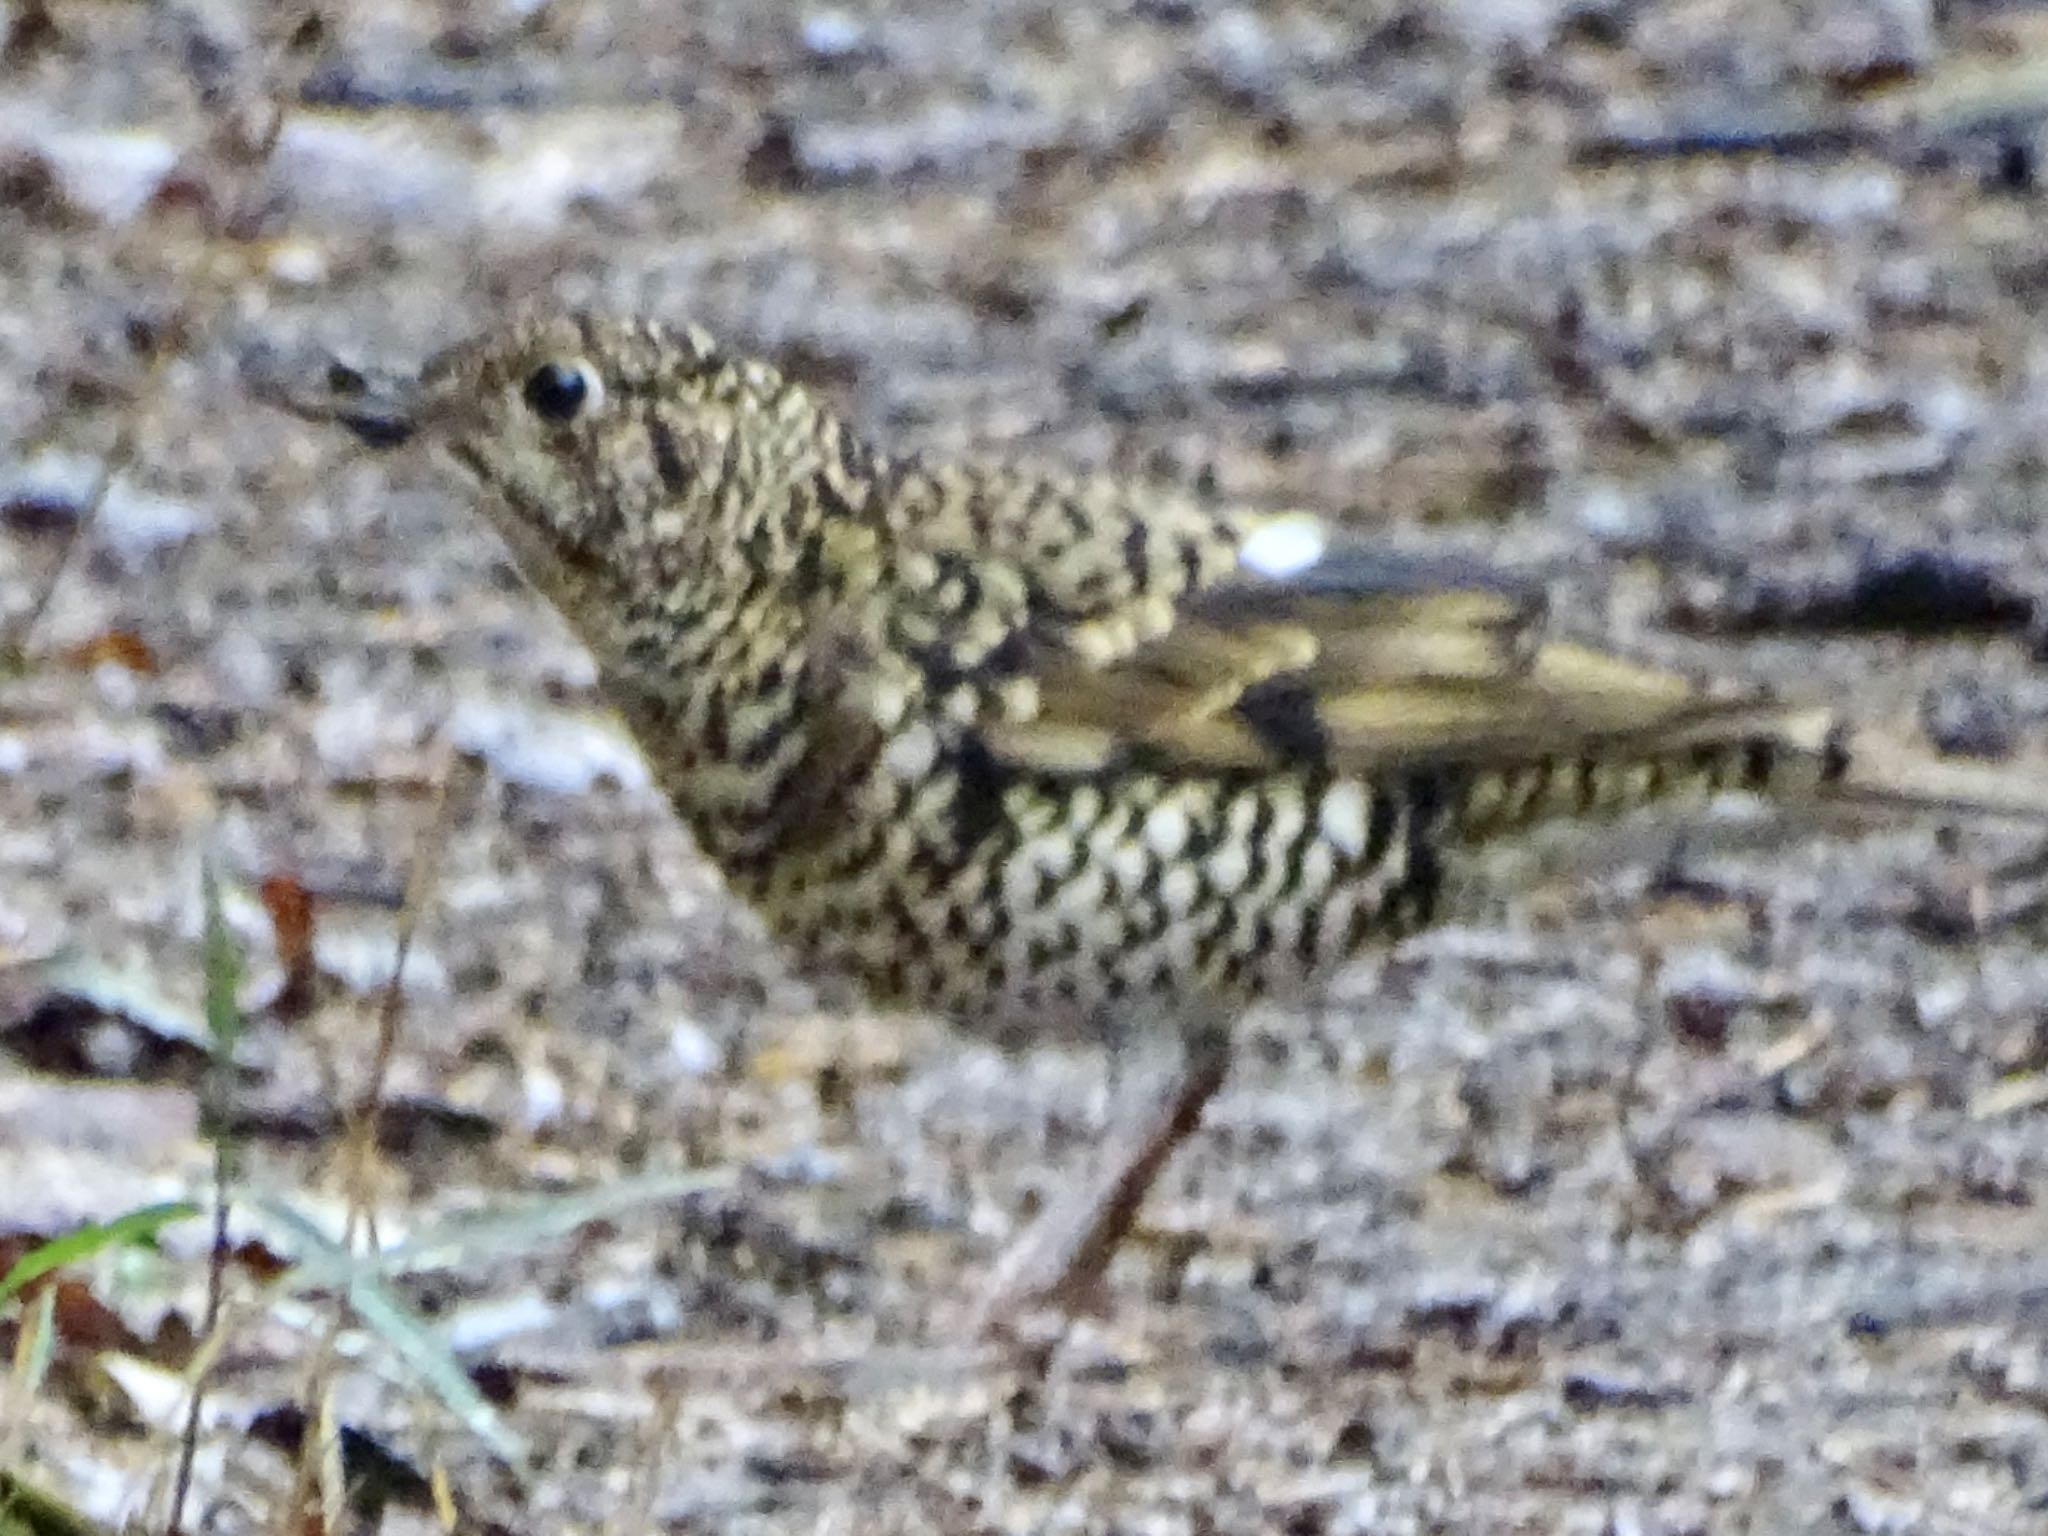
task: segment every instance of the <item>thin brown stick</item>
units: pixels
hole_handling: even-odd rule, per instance
[[[66,575],[99,515],[112,484],[133,462],[140,437],[138,421],[147,419],[159,399],[165,364],[179,348],[167,345],[150,347],[143,382],[99,467],[98,474],[80,510],[24,613],[0,637],[0,673],[24,665],[33,639]],[[284,86],[271,93],[263,129],[246,148],[250,181],[271,162],[288,118],[288,100],[312,65],[307,59],[288,89]],[[248,186],[242,187],[216,230],[232,236],[248,204]],[[276,50],[280,58],[289,57],[300,26],[294,26]],[[48,435],[50,421],[29,438],[35,442]]]
[[[205,998],[210,1057],[203,1098],[202,1133],[211,1143],[214,1209],[213,1233],[208,1256],[205,1311],[200,1336],[210,1348],[195,1361],[167,1522],[168,1531],[179,1531],[191,1480],[206,1389],[219,1346],[228,1257],[228,1221],[237,1150],[231,1120],[236,1050],[243,1022],[237,997],[242,974],[241,956],[226,925],[217,877],[209,865],[203,875]]]
[[[233,1143],[226,1124],[225,1101],[231,1088],[232,1060],[216,1064],[213,1179],[215,1202],[214,1232],[209,1254],[202,1354],[217,1357],[221,1345],[228,1256],[228,1214],[235,1171]],[[153,410],[162,386],[164,364],[173,349],[167,346],[153,350],[142,400],[126,420],[108,456],[94,494],[21,630],[23,649],[89,524],[95,517],[113,479],[132,459],[140,435],[136,420]],[[215,232],[233,236],[250,206],[255,178],[272,160],[299,84],[312,61],[302,58],[298,76],[288,83],[279,79],[264,99],[267,113],[262,132],[251,142],[243,184],[237,187]],[[207,1378],[211,1370],[210,1358],[201,1368],[192,1386],[166,1524],[167,1536],[178,1536],[190,1491]],[[274,66],[289,58],[300,29],[296,24],[277,47],[265,74],[276,80]],[[206,295],[210,320],[217,319],[224,300],[218,290]]]
[[[640,1438],[642,1452],[631,1472],[631,1482],[614,1515],[606,1519],[605,1531],[622,1536],[657,1529],[656,1509],[660,1491],[660,1476],[668,1448],[676,1433],[688,1385],[668,1370],[655,1372],[649,1384],[654,1388],[653,1411]]]
[[[92,524],[96,521],[110,485],[132,456],[135,434],[132,416],[122,427],[102,463],[92,487],[27,608],[0,641],[0,674],[25,669],[31,642]]]
[[[393,967],[379,998],[377,1035],[366,1080],[348,1109],[341,1154],[346,1210],[342,1247],[353,1248],[359,1232],[366,1232],[374,1247],[374,1180],[377,1157],[377,1128],[391,1065],[396,1055],[405,1014],[403,979],[423,912],[436,891],[452,824],[451,809],[460,802],[457,780],[467,785],[466,759],[453,755],[438,776],[433,804],[419,837],[399,914]],[[290,1493],[282,1506],[281,1536],[289,1534],[292,1512],[303,1509],[316,1485],[325,1486],[319,1469],[333,1452],[322,1445],[328,1434],[327,1421],[308,1412],[309,1431],[300,1448]],[[329,1399],[324,1385],[333,1366],[348,1308],[346,1287],[337,1292],[327,1326],[308,1369],[303,1399],[308,1404]]]
[[[138,422],[147,420],[159,398],[165,364],[178,347],[158,346],[150,348],[142,386],[100,464],[96,479],[25,612],[0,637],[0,675],[25,667],[34,637],[85,540],[98,520],[111,486],[134,460],[140,434]],[[271,94],[264,128],[247,148],[248,174],[251,179],[271,162],[289,115],[283,88]],[[241,210],[232,206],[219,223],[219,230],[232,235],[241,218]],[[35,442],[49,434],[50,421],[29,438]],[[289,38],[279,49],[280,57],[291,52]],[[247,203],[247,187],[233,202]]]
[[[467,783],[467,759],[453,754],[438,778],[428,820],[418,841],[398,921],[394,966],[379,999],[377,1034],[367,1078],[347,1116],[344,1149],[344,1187],[349,1202],[344,1244],[353,1241],[359,1221],[367,1223],[373,1218],[368,1190],[377,1149],[376,1132],[389,1073],[396,1052],[405,1012],[403,978],[422,915],[437,888],[451,831],[451,810],[460,798],[455,792],[458,778]]]
[[[8,1407],[6,1422],[0,1424],[0,1470],[22,1464],[21,1449],[26,1437],[32,1401],[40,1388],[42,1374],[54,1348],[54,1320],[55,1286],[46,1281],[29,1296],[24,1296],[12,1370],[8,1376],[8,1392],[14,1400]],[[0,1508],[0,1529],[5,1529],[4,1508]]]
[[[301,1445],[301,1461],[311,1459],[317,1464],[322,1524],[326,1532],[345,1530],[346,1488],[340,1425],[335,1410],[331,1381],[321,1393],[316,1414],[308,1417],[310,1445],[317,1450],[309,1452],[306,1443]]]
[[[200,1337],[210,1340],[216,1338],[223,1307],[228,1249],[227,1233],[232,1163],[226,1132],[216,1127],[213,1164],[214,1198],[214,1228],[208,1256],[205,1310]],[[182,1515],[190,1491],[209,1369],[201,1371],[192,1383],[180,1439],[166,1530],[169,1536],[177,1536],[182,1529]]]

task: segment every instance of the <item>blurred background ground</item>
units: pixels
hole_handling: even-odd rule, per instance
[[[1940,847],[1934,824],[1728,854],[1674,834],[1360,967],[1316,1015],[1253,1020],[1234,1082],[1150,1205],[1113,1300],[1037,1381],[975,1355],[960,1323],[1002,1242],[1085,1166],[1104,1129],[1102,1062],[1053,1052],[1011,1063],[930,1027],[848,1013],[793,981],[703,868],[592,698],[590,665],[426,466],[368,461],[249,400],[235,361],[256,340],[411,360],[536,294],[691,318],[780,362],[892,445],[1037,458],[1340,511],[1406,542],[1481,549],[1550,574],[1577,623],[1661,655],[1839,697],[1953,747],[2039,761],[2048,689],[2030,618],[2048,577],[2042,528],[2045,250],[2034,109],[1972,106],[1971,87],[2048,55],[2048,14],[1990,0],[1560,0],[803,6],[358,1],[325,7],[8,0],[0,24],[0,619],[16,637],[74,531],[79,545],[0,697],[0,1228],[37,1234],[206,1186],[194,1096],[202,858],[218,861],[253,969],[238,1113],[258,1184],[338,1223],[337,1110],[361,1084],[408,874],[424,843],[443,849],[410,967],[377,1195],[385,1239],[494,1202],[692,1164],[754,1170],[742,1194],[655,1206],[407,1284],[540,1458],[524,1493],[374,1347],[345,1355],[336,1405],[407,1466],[445,1465],[464,1516],[521,1530],[1332,1532],[2048,1531],[2048,1361],[2043,1347],[2048,959],[2024,924],[1961,943],[1928,935],[1927,878],[2012,851],[1991,834]],[[200,1305],[199,1235],[100,1274],[123,1337],[67,1338],[71,1369],[9,1427],[32,1475],[108,1520],[135,1510],[171,1461],[160,1407],[120,1356],[171,1358]],[[238,1327],[222,1362],[192,1518],[236,1530],[273,1520],[287,1463],[249,1427],[292,1396],[316,1348],[317,1316],[280,1307]],[[311,896],[312,992],[277,1008],[279,910]],[[1656,155],[1674,134],[1819,123],[1751,153]],[[1876,634],[1887,598],[1970,618],[1978,634]],[[267,160],[251,147],[273,93],[289,108]],[[92,480],[126,445],[125,466],[81,532]],[[1832,599],[1836,626],[1786,632]]]

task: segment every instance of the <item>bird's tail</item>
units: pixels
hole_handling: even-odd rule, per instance
[[[1826,730],[1816,760],[1822,771],[1818,787],[1829,799],[1853,805],[1915,809],[1964,817],[1998,818],[2048,825],[2048,763],[2020,758],[1996,762],[1947,758],[1872,728],[1858,729],[1833,721]]]
[[[1498,740],[1479,746],[1467,760],[1458,819],[1465,833],[1483,839],[1563,816],[1621,812],[1646,804],[1708,800],[1722,794],[1749,794],[1775,803],[1856,812],[1919,812],[1963,818],[2008,820],[2048,826],[2048,767],[2037,761],[1985,762],[1950,759],[1877,728],[1855,726],[1830,709],[1763,699],[1675,699],[1624,724],[1624,711],[1593,724],[1583,694],[1552,715],[1546,741],[1515,741],[1504,752]]]

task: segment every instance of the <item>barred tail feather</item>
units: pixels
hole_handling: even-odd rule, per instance
[[[1924,813],[2048,823],[2048,771],[2039,766],[1952,761],[1870,730],[1851,729],[1829,710],[1760,702],[1701,704],[1650,729],[1609,734],[1522,755],[1471,760],[1459,780],[1457,824],[1465,837],[1484,840],[1554,819],[1620,813],[1651,804],[1700,803],[1726,793],[1750,794],[1787,806]]]

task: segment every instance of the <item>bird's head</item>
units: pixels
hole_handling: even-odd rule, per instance
[[[443,351],[416,374],[375,374],[338,364],[310,372],[262,359],[249,370],[261,392],[299,414],[339,422],[377,448],[419,442],[439,450],[476,480],[485,512],[529,580],[566,609],[601,594],[615,602],[673,589],[738,562],[767,570],[790,562],[806,497],[796,493],[835,430],[809,397],[766,365],[725,353],[700,329],[552,313],[520,320]]]

